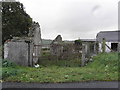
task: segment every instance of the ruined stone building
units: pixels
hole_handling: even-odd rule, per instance
[[[61,60],[62,59],[67,60],[67,59],[71,59],[80,58],[82,53],[82,45],[76,45],[75,42],[72,41],[68,43],[67,41],[62,41],[62,38],[59,34],[52,42],[50,46],[50,50],[52,55],[59,56]],[[96,53],[96,40],[94,39],[81,39],[83,45],[84,43],[85,47],[85,51],[83,52],[85,52],[85,56],[86,58],[91,56]]]
[[[96,48],[96,39],[81,39],[82,42],[85,46],[85,50],[86,56],[90,56],[94,54],[96,54],[97,51],[96,50],[97,46]]]
[[[63,43],[61,35],[58,35],[52,42],[50,45],[50,50],[52,55],[60,56],[63,51],[63,46],[62,45]]]
[[[33,23],[32,28],[31,27],[29,32],[28,37],[13,37],[13,39],[8,41],[9,42],[5,42],[4,47],[4,59],[11,60],[13,62],[14,62],[19,65],[26,66],[32,66],[38,62],[38,59],[41,54],[40,51],[41,53],[41,42],[42,44],[41,37],[41,31],[40,27],[38,23]]]

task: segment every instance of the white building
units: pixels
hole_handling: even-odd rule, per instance
[[[102,52],[102,45],[103,37],[105,39],[106,43],[106,48],[105,46],[106,51],[105,49],[106,52],[111,52],[113,50],[114,51],[118,51],[119,47],[118,49],[120,42],[120,31],[102,31],[98,33],[96,37],[97,41],[99,44],[99,52]],[[110,48],[111,48],[111,49],[110,50]]]

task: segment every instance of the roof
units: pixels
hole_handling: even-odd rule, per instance
[[[96,37],[97,41],[102,42],[102,41],[104,37],[106,41],[111,42],[116,42],[120,41],[120,31],[119,30],[117,31],[102,31],[98,33]]]
[[[95,39],[80,39],[81,41],[86,42],[95,42],[97,40]]]

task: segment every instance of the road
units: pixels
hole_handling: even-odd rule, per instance
[[[91,82],[86,82],[72,83],[42,83],[44,84],[38,83],[24,83],[10,82],[3,82],[2,85],[3,88],[118,88],[120,81],[118,84],[118,81],[113,81],[109,82],[105,81],[89,81]]]

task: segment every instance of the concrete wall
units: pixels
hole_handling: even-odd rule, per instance
[[[30,65],[31,67],[32,63],[32,49],[28,49],[28,43],[24,42],[7,42],[9,43],[5,43],[4,48],[4,58],[12,61],[13,62],[14,62],[19,65],[25,66],[29,66]],[[31,44],[30,46],[32,47],[34,45]]]
[[[34,65],[33,60],[33,46],[34,48],[33,43],[30,43],[30,66],[33,66]]]

